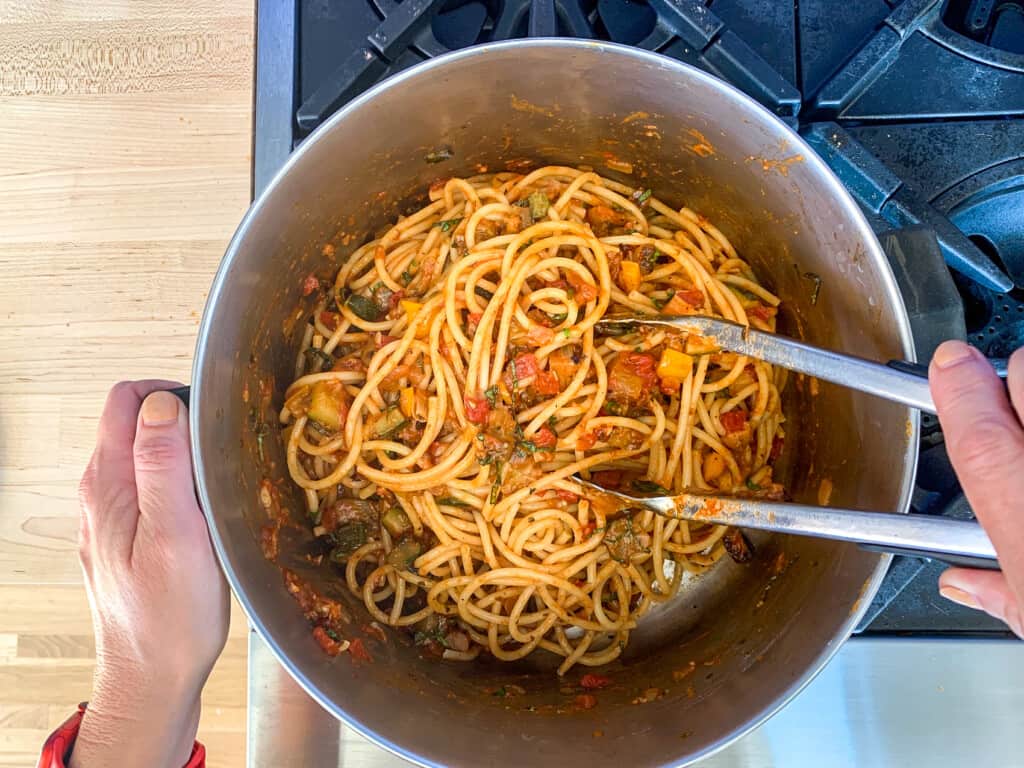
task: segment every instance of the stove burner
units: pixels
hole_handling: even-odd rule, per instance
[[[942,16],[943,22],[953,30],[985,45],[1013,53],[1024,53],[1024,7],[1016,0],[950,0]]]

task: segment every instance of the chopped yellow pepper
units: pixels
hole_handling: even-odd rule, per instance
[[[620,282],[624,290],[629,293],[639,288],[642,281],[641,269],[638,263],[629,261],[625,261],[621,263]]]
[[[415,389],[412,387],[404,387],[401,391],[399,404],[401,412],[408,418],[413,418],[415,414]]]
[[[693,358],[689,355],[667,347],[662,353],[657,369],[658,376],[663,379],[671,379],[679,381],[684,380],[692,370]]]
[[[416,316],[423,307],[422,303],[411,300],[402,299],[400,303],[408,318],[410,326],[416,322]],[[416,338],[425,338],[429,332],[429,328],[423,322],[419,322],[416,328],[415,334]]]

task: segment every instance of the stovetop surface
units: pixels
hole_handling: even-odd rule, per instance
[[[383,78],[433,56],[470,45],[526,36],[573,36],[607,40],[646,48],[699,67],[734,84],[799,131],[846,185],[871,221],[892,263],[910,314],[919,359],[927,359],[941,339],[967,338],[991,357],[1004,357],[1024,342],[1024,39],[1024,6],[1015,0],[800,0],[790,3],[773,0],[438,0],[266,0],[258,5],[254,184],[258,193],[298,144],[339,107]],[[1006,628],[986,615],[942,601],[934,591],[940,567],[919,559],[897,557],[861,628],[870,632],[1001,633]],[[938,422],[925,416],[913,510],[962,518],[972,516],[950,467]]]

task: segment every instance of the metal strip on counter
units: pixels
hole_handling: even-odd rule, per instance
[[[701,768],[863,768],[867,766],[921,765],[937,768],[971,765],[999,768],[1024,765],[1024,643],[1014,640],[859,637],[847,642],[838,655],[792,703],[761,727],[723,751],[700,763]],[[265,644],[251,631],[249,646],[248,768],[291,766],[397,768],[409,765],[339,723],[302,691],[275,659]],[[288,723],[288,728],[261,725]]]

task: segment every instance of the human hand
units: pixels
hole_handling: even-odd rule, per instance
[[[92,613],[96,643],[96,668],[93,693],[75,744],[70,765],[74,768],[114,765],[179,767],[188,761],[198,727],[200,692],[226,641],[229,613],[229,594],[210,542],[208,530],[194,494],[188,434],[187,408],[165,389],[178,385],[163,381],[120,382],[109,393],[99,427],[96,447],[80,485],[81,518],[79,551]]]
[[[950,458],[971,507],[995,546],[1002,572],[951,567],[940,576],[940,594],[953,601],[985,612],[1004,621],[1020,637],[1024,637],[1024,483],[1024,349],[1018,350],[1010,357],[1008,376],[1009,400],[1002,384],[991,366],[979,351],[960,341],[946,341],[935,351],[929,370],[929,380]]]

